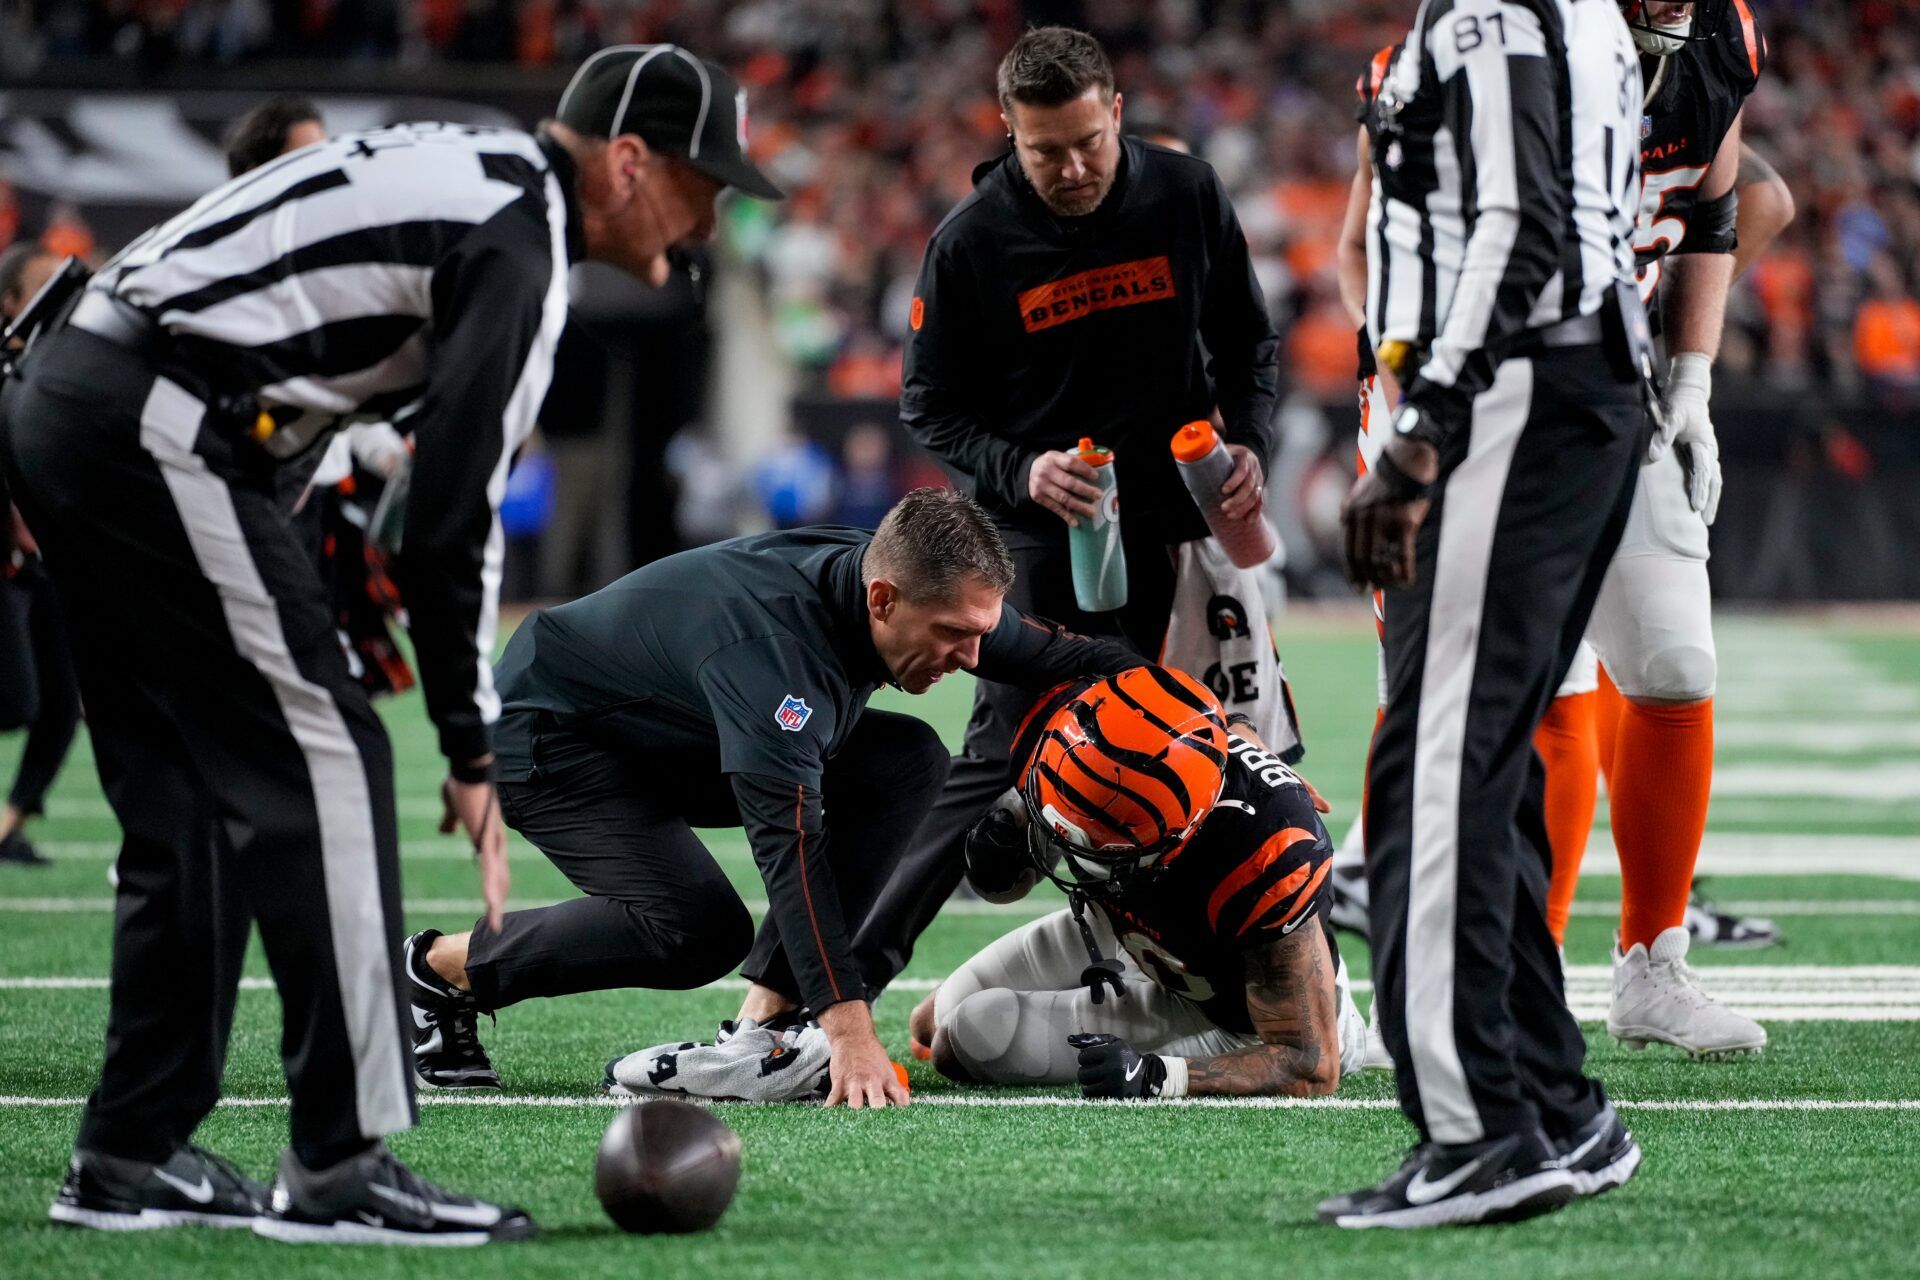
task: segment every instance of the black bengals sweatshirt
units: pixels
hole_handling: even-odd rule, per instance
[[[900,409],[906,431],[945,464],[1003,527],[1064,541],[1066,524],[1027,497],[1027,472],[1037,453],[1073,447],[1083,435],[1112,449],[1127,540],[1150,535],[1171,543],[1206,536],[1206,526],[1182,485],[1168,447],[1177,428],[1220,408],[1228,441],[1251,447],[1265,465],[1270,451],[1277,378],[1276,337],[1252,271],[1247,244],[1220,180],[1205,161],[1126,137],[1119,173],[1102,207],[1082,218],[1057,218],[1041,203],[1012,152],[975,170],[975,190],[947,215],[929,243],[912,306]]]

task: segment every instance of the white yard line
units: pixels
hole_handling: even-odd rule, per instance
[[[1046,1095],[970,1093],[917,1095],[911,1105],[987,1109],[1138,1109],[1384,1111],[1398,1110],[1398,1101],[1387,1098],[1329,1098],[1307,1099],[1287,1097],[1161,1099],[1152,1103]],[[1696,1112],[1899,1112],[1920,1110],[1920,1099],[1661,1099],[1637,1101],[1614,1098],[1616,1105],[1627,1111]],[[569,1096],[539,1095],[516,1096],[422,1092],[418,1099],[423,1106],[566,1109],[613,1109],[640,1104],[642,1100],[591,1095]],[[85,1098],[0,1095],[0,1108],[74,1108],[85,1104]],[[288,1098],[226,1098],[218,1104],[224,1108],[272,1108],[288,1106]]]

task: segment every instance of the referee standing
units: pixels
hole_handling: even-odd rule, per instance
[[[0,404],[0,456],[65,607],[106,791],[124,830],[105,1064],[82,1120],[71,1171],[50,1212],[55,1221],[109,1229],[241,1224],[278,1239],[475,1244],[531,1234],[526,1214],[439,1190],[400,1164],[380,1140],[415,1121],[396,949],[401,918],[391,756],[384,730],[346,667],[320,581],[274,501],[274,469],[349,416],[403,414],[418,444],[401,569],[429,711],[448,762],[447,813],[474,841],[490,916],[503,913],[508,875],[488,727],[499,711],[489,669],[503,545],[496,514],[512,452],[526,436],[548,387],[573,261],[595,257],[662,284],[670,248],[709,236],[720,188],[779,195],[744,156],[744,97],[726,73],[671,45],[605,49],[581,67],[541,135],[424,123],[346,135],[259,166],[143,236],[109,264],[31,352]],[[257,922],[282,1003],[292,1136],[272,1195],[189,1140],[217,1097],[247,924]],[[180,814],[204,812],[224,836],[211,853]]]
[[[1628,32],[1611,0],[1427,0],[1372,105],[1374,182],[1368,224],[1368,336],[1405,391],[1380,461],[1355,484],[1344,513],[1350,574],[1358,584],[1384,587],[1388,703],[1371,759],[1366,821],[1375,989],[1402,1106],[1423,1141],[1381,1184],[1321,1202],[1320,1218],[1346,1228],[1515,1221],[1621,1184],[1637,1167],[1641,1153],[1584,1065],[1585,1039],[1566,1005],[1561,967],[1543,912],[1550,860],[1534,731],[1577,646],[1626,517],[1647,422],[1640,371],[1652,369],[1629,244],[1639,189],[1640,68]]]

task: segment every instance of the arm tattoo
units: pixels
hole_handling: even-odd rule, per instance
[[[1189,1087],[1192,1094],[1312,1096],[1331,1092],[1338,1084],[1337,1006],[1331,952],[1322,928],[1315,921],[1246,956],[1248,1011],[1262,1043],[1223,1055],[1188,1059]]]
[[[1751,146],[1742,143],[1738,172],[1736,179],[1736,187],[1743,188],[1756,184],[1780,181],[1780,176],[1775,168]]]

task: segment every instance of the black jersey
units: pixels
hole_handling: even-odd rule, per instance
[[[1187,845],[1153,872],[1128,882],[1124,890],[1091,889],[1089,896],[1110,920],[1120,941],[1140,967],[1165,988],[1196,1003],[1217,1026],[1230,1031],[1253,1032],[1245,998],[1245,955],[1301,928],[1320,929],[1332,940],[1325,918],[1333,845],[1304,782],[1280,759],[1240,737],[1231,736],[1223,794]]]
[[[1643,75],[1650,91],[1642,124],[1643,194],[1634,237],[1643,298],[1652,299],[1661,277],[1660,258],[1682,248],[1704,179],[1766,64],[1769,49],[1746,0],[1733,0],[1714,39],[1687,43],[1679,52],[1661,59],[1643,59]]]

